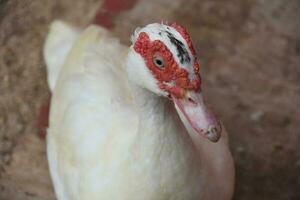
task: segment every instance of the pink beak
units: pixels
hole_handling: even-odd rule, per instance
[[[187,120],[193,129],[199,134],[213,142],[217,142],[219,139],[221,135],[221,125],[219,121],[212,111],[207,108],[204,103],[203,98],[201,92],[197,93],[193,91],[188,91],[185,98],[179,99],[175,97],[171,96],[175,104],[176,109],[180,116],[182,113],[183,115]]]

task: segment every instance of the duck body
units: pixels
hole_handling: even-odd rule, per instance
[[[156,95],[131,83],[126,74],[124,63],[128,48],[123,46],[105,30],[97,26],[90,26],[81,33],[60,22],[54,22],[47,40],[45,48],[45,55],[49,75],[48,79],[52,94],[49,127],[47,135],[47,150],[50,172],[58,200],[167,200],[229,200],[232,195],[234,173],[232,159],[228,147],[226,134],[217,144],[206,141],[195,141],[191,135],[189,129],[184,126],[170,100]],[[59,55],[54,49],[64,44],[66,50]],[[57,43],[59,37],[69,38],[67,44]],[[69,34],[62,35],[57,33],[63,29],[69,30]]]

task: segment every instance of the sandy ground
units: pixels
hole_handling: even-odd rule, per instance
[[[231,148],[235,159],[237,171],[236,189],[234,200],[296,200],[300,199],[300,111],[300,1],[296,0],[191,0],[187,1],[181,0],[139,0],[131,11],[120,14],[116,20],[116,27],[113,31],[125,44],[129,43],[129,36],[136,26],[141,26],[147,23],[165,19],[183,24],[188,28],[202,63],[202,70],[207,101],[215,107],[231,135]],[[49,24],[54,19],[59,18],[78,26],[84,26],[90,23],[96,10],[101,2],[97,0],[0,0],[0,200],[55,200],[48,172],[45,154],[45,141],[39,138],[36,126],[38,113],[49,97],[49,92],[46,82],[46,71],[42,56],[42,48]]]

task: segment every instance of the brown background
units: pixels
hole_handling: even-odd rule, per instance
[[[202,70],[207,101],[215,107],[231,134],[231,148],[236,162],[237,174],[235,200],[300,200],[300,49],[300,0],[294,0],[174,0],[139,0],[132,9],[119,15],[116,19],[116,27],[113,31],[125,44],[129,43],[129,36],[136,26],[140,26],[163,19],[180,23],[188,28],[197,51],[202,62]],[[51,20],[58,18],[78,26],[85,26],[90,23],[101,1],[94,0],[0,0],[0,200],[55,200],[49,178],[45,154],[45,141],[38,137],[36,125],[39,110],[47,101],[50,92],[47,87],[45,66],[42,57],[42,48]]]

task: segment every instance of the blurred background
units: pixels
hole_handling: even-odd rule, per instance
[[[50,23],[55,19],[61,19],[80,27],[85,27],[93,21],[96,11],[101,9],[96,21],[106,25],[125,44],[129,44],[129,36],[136,27],[164,19],[184,25],[189,31],[202,64],[203,86],[207,101],[215,108],[228,129],[231,139],[231,149],[235,158],[237,176],[234,200],[300,200],[300,41],[300,0],[294,0],[134,0],[95,0],[0,0],[0,200],[55,200],[48,172],[46,159],[45,144],[41,127],[46,126],[47,105],[50,95],[46,81],[46,70],[42,54],[43,45]]]

